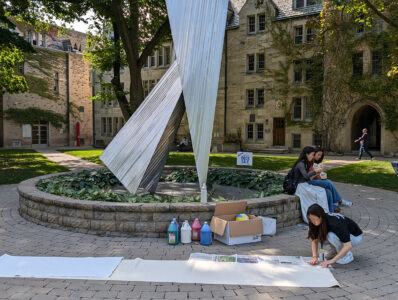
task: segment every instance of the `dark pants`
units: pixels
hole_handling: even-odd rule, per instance
[[[362,156],[364,151],[372,158],[373,158],[373,156],[368,150],[368,148],[362,145],[361,144],[359,151],[359,158],[360,160]]]

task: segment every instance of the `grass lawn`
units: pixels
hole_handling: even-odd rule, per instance
[[[0,184],[14,184],[30,178],[47,174],[68,171],[68,169],[50,161],[41,154],[33,150],[24,150],[0,150]]]
[[[398,177],[395,173],[392,167],[390,162],[382,161],[371,161],[367,162],[362,162],[350,165],[339,167],[328,171],[327,174],[329,179],[337,181],[357,184],[390,190],[398,192]]]
[[[277,156],[254,155],[253,160],[253,166],[249,168],[268,170],[281,170],[290,168],[293,165],[297,158],[293,157]],[[210,154],[210,166],[227,167],[236,167],[236,155],[232,154]],[[195,165],[194,157],[193,153],[181,153],[171,152],[166,163],[168,165]],[[85,159],[95,163],[103,164],[99,159],[99,156],[104,150],[78,150],[76,151],[60,150],[59,151]]]

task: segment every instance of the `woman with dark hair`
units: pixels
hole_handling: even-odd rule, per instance
[[[358,245],[362,240],[362,231],[356,223],[351,219],[340,214],[332,213],[325,213],[324,209],[317,204],[312,204],[307,211],[307,217],[309,221],[309,226],[308,237],[312,242],[312,259],[307,263],[314,265],[319,263],[318,256],[318,241],[322,244],[327,240],[331,245],[332,251],[326,254],[326,261],[320,262],[320,266],[327,267],[333,263],[347,264],[353,261],[354,257],[351,251],[352,247]]]
[[[327,194],[329,209],[330,212],[340,212],[340,208],[334,204],[337,203],[344,206],[348,206],[348,207],[352,206],[352,202],[343,199],[340,195],[332,182],[328,179],[321,179],[320,175],[316,175],[309,180],[308,181],[309,184],[321,187],[325,189]],[[314,157],[310,167],[309,172],[313,169],[313,163],[321,164],[324,157],[324,151],[320,147],[316,147],[314,153]]]
[[[301,206],[302,214],[304,221],[307,222],[306,213],[309,206],[315,203],[317,203],[323,207],[327,211],[329,211],[328,201],[326,191],[324,188],[309,184],[308,181],[314,176],[318,174],[324,170],[321,168],[319,168],[310,172],[308,171],[312,163],[314,157],[315,149],[310,146],[306,146],[302,151],[298,158],[293,167],[295,177],[297,184],[295,195],[299,197]]]

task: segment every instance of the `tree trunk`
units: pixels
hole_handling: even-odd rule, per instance
[[[125,95],[121,84],[120,77],[121,60],[120,53],[119,44],[120,38],[118,29],[117,24],[113,21],[114,43],[116,50],[113,65],[113,77],[112,82],[115,94],[122,112],[123,116],[126,121],[129,119],[132,114],[128,101]]]

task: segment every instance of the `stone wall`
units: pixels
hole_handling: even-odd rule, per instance
[[[180,223],[188,219],[191,223],[197,217],[201,222],[210,220],[214,213],[215,203],[204,204],[200,203],[120,203],[80,200],[57,196],[39,191],[36,187],[37,182],[42,179],[61,175],[53,174],[34,178],[21,182],[18,187],[20,208],[19,209],[20,215],[26,219],[38,224],[54,228],[94,234],[122,236],[165,237],[169,222],[175,217]],[[270,197],[247,199],[247,212],[251,214],[273,217],[277,219],[277,227],[284,227],[294,225],[302,221],[299,199],[297,197],[283,194]]]

